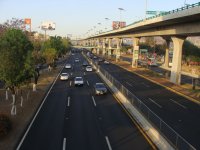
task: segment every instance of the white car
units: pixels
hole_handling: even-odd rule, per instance
[[[61,73],[60,78],[60,80],[68,80],[69,78],[69,74],[67,73]]]
[[[104,64],[109,64],[109,61],[106,61],[105,59]]]
[[[88,72],[94,71],[93,70],[91,66],[87,66],[86,69],[87,73]]]
[[[79,59],[77,58],[76,57],[75,62],[79,62]]]
[[[79,85],[77,86],[81,86],[85,83],[84,82],[82,77],[75,77],[74,81],[74,85],[76,86]]]
[[[71,64],[66,64],[65,67],[67,69],[71,69],[72,65],[71,67]]]

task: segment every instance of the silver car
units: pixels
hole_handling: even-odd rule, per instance
[[[104,83],[96,83],[94,86],[95,95],[99,95],[106,94],[107,93],[107,89]]]
[[[69,78],[69,74],[67,73],[61,73],[60,78],[60,80],[68,80]]]

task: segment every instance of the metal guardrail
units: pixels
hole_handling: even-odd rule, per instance
[[[187,141],[174,130],[157,115],[149,108],[135,95],[131,92],[116,79],[109,73],[100,66],[96,62],[91,59],[90,60],[95,67],[96,68],[115,86],[127,99],[139,112],[141,112],[146,119],[153,124],[156,129],[173,145],[176,149],[185,150],[196,150],[196,148],[194,147]]]

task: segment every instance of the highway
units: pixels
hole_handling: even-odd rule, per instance
[[[58,78],[49,93],[42,107],[32,125],[26,133],[26,135],[19,145],[18,149],[23,150],[66,150],[117,150],[130,150],[134,149],[141,150],[153,149],[152,144],[150,144],[125,112],[117,101],[109,91],[106,95],[96,96],[93,92],[93,85],[97,82],[102,82],[98,75],[94,72],[86,72],[82,65],[84,58],[80,53],[75,53],[75,55],[71,55],[67,61],[67,63],[72,63],[72,69],[63,69],[62,72],[67,72],[71,75],[69,81],[60,81]],[[85,83],[83,87],[75,87],[73,83],[74,76],[83,76]],[[79,58],[81,62],[75,63],[74,61],[75,58]]]
[[[199,119],[200,113],[200,106],[197,104],[179,95],[168,90],[163,87],[151,82],[150,81],[139,76],[120,67],[114,64],[106,65],[102,63],[99,65],[108,72],[123,85],[130,91],[134,94],[156,114],[184,138],[191,144],[198,149],[200,149],[200,141],[199,143],[200,135],[200,117]],[[152,118],[152,122],[153,122],[159,126],[159,122],[158,122]]]

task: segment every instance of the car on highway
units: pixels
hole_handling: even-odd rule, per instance
[[[74,81],[74,85],[77,86],[83,86],[84,82],[82,77],[75,77]]]
[[[148,58],[148,61],[147,62],[149,66],[157,66],[157,63],[155,58]]]
[[[79,62],[80,61],[79,58],[75,58],[75,62]]]
[[[89,65],[87,61],[84,61],[82,65],[84,66],[88,66]]]
[[[94,87],[95,95],[99,95],[106,94],[107,93],[107,89],[104,83],[95,83]]]
[[[88,65],[86,68],[86,71],[89,72],[93,71],[92,66]]]
[[[101,58],[98,59],[99,62],[103,62],[103,59]]]
[[[60,78],[60,80],[68,80],[69,78],[69,74],[67,73],[61,73]]]
[[[109,61],[105,60],[104,63],[105,64],[109,64]]]
[[[71,69],[72,68],[71,64],[66,64],[65,67],[67,69]]]

